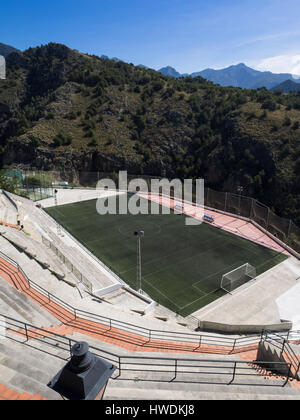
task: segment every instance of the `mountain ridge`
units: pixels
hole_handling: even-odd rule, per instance
[[[238,87],[246,89],[251,89],[264,88],[271,89],[287,80],[295,80],[295,75],[288,73],[280,73],[278,74],[267,71],[263,72],[252,68],[243,63],[238,63],[240,64],[230,66],[226,68],[217,70],[209,68],[198,72],[191,73],[189,76],[194,77],[200,76],[214,83],[225,87],[228,86]],[[179,78],[183,76],[175,69],[169,66],[158,70],[158,71],[167,76]],[[168,69],[168,73],[164,70]]]
[[[299,81],[298,83],[294,81],[290,80],[287,80],[276,86],[273,89],[272,87],[272,91],[281,91],[285,93],[296,92],[300,91],[300,85]]]
[[[0,55],[5,56],[3,57],[7,57],[10,53],[14,52],[18,52],[19,50],[11,46],[1,43],[0,44]]]
[[[221,87],[200,77],[187,77],[181,80],[165,76],[155,71],[123,62],[88,55],[59,44],[50,44],[7,55],[7,79],[0,82],[0,155],[2,167],[14,167],[48,171],[58,171],[71,182],[79,173],[116,172],[126,170],[131,174],[186,179],[205,178],[208,187],[221,191],[236,192],[239,185],[244,185],[245,193],[273,208],[281,216],[291,218],[300,225],[300,148],[299,144],[300,122],[300,96],[295,94],[284,95],[265,90],[244,90],[232,87]]]

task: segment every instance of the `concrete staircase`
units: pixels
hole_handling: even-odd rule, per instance
[[[116,380],[111,380],[107,389],[106,399],[113,400],[135,399],[162,400],[246,399],[300,399],[299,390],[290,386],[282,387],[282,378],[274,378],[266,379],[248,364],[243,365],[249,374],[244,382],[243,370],[240,365],[236,371],[236,378],[232,381],[232,367],[235,361],[241,361],[238,355],[212,354],[193,351],[194,345],[190,347],[188,343],[164,342],[164,351],[160,346],[160,342],[155,340],[150,343],[137,333],[120,330],[78,317],[74,319],[74,314],[38,291],[31,289],[26,279],[19,270],[6,261],[0,258],[0,274],[6,281],[0,282],[0,297],[4,312],[9,311],[10,316],[37,326],[43,326],[50,333],[41,335],[36,328],[29,329],[29,342],[20,329],[17,333],[9,331],[5,339],[0,340],[0,384],[12,391],[11,397],[18,399],[17,395],[42,397],[53,400],[61,398],[46,386],[49,381],[66,362],[69,356],[69,348],[67,340],[62,344],[52,339],[51,332],[80,341],[87,341],[93,346],[124,358],[129,356],[150,357],[169,359],[187,359],[187,364],[194,365],[198,360],[201,366],[196,367],[192,373],[184,372],[184,365],[178,372],[177,378],[172,381],[172,371],[155,372],[155,365],[145,367],[145,358],[140,365],[136,358],[133,366],[123,360],[121,376]],[[222,372],[218,374],[218,363],[222,365],[229,363],[227,368],[222,367]],[[26,263],[25,257],[20,263]]]
[[[36,393],[32,395],[25,392],[21,393],[19,393],[7,387],[2,384],[0,384],[0,401],[10,401],[14,400],[21,401],[38,400],[36,401],[43,400],[47,400],[46,398],[42,397],[38,394]]]
[[[207,384],[181,384],[154,382],[114,381],[110,381],[108,385],[104,399],[112,401],[123,400],[142,400],[161,401],[216,400],[300,400],[300,394],[299,390],[294,389],[289,386],[286,388],[282,388],[274,386],[243,386]]]
[[[7,282],[0,279],[0,314],[4,314],[12,318],[35,325],[38,327],[45,327],[59,325],[60,323],[56,318],[46,311],[39,305],[27,296],[19,291],[14,287]]]
[[[4,222],[10,225],[17,225],[17,215],[18,213],[16,209],[12,204],[5,196],[1,191],[0,196],[0,222]]]
[[[150,341],[148,336],[142,336],[137,328],[133,326],[127,331],[118,326],[109,328],[109,323],[107,320],[101,321],[85,319],[79,316],[75,317],[75,314],[73,310],[60,303],[46,293],[41,293],[40,289],[36,290],[29,286],[28,281],[20,271],[10,263],[0,257],[0,276],[30,299],[35,303],[40,306],[59,322],[69,326],[79,332],[84,332],[87,336],[101,340],[98,342],[109,341],[113,344],[128,350],[137,351],[135,350],[151,352],[152,351],[161,352],[162,347],[170,352],[176,353],[178,351],[195,353],[195,344],[175,341],[162,341],[159,337]],[[207,346],[206,352],[223,352],[223,348],[217,348],[213,346]],[[24,269],[29,270],[28,266],[29,262],[24,263]],[[45,278],[50,275],[46,270],[44,274]],[[30,267],[32,270],[32,265],[37,263],[33,262]],[[21,258],[27,258],[20,254]],[[49,283],[53,280],[49,277]],[[57,325],[52,323],[49,325]],[[204,349],[202,345],[201,351]]]
[[[61,399],[59,396],[47,387],[49,381],[66,362],[58,357],[59,351],[53,349],[53,351],[45,346],[44,351],[40,351],[35,348],[34,343],[28,342],[25,346],[23,338],[19,338],[14,334],[8,334],[8,338],[4,340],[0,340],[0,383],[20,394],[24,393],[33,394],[38,394],[47,399],[54,400]]]
[[[272,362],[276,364],[277,363],[286,363],[291,364],[290,372],[289,367],[283,368],[280,366],[278,366],[278,372],[282,372],[283,374],[287,374],[288,370],[291,377],[296,378],[299,382],[300,378],[300,373],[298,369],[299,365],[299,360],[296,360],[293,356],[288,354],[288,349],[286,348],[282,352],[282,344],[278,343],[275,344],[271,342],[264,341],[259,345],[258,349],[257,360],[264,361],[264,360]]]
[[[225,375],[214,374],[209,384],[205,375],[198,374],[195,382],[195,373],[186,375],[183,382],[181,377],[174,381],[166,380],[165,373],[149,372],[145,375],[141,372],[125,372],[117,379],[109,381],[105,396],[105,400],[152,400],[156,401],[193,400],[257,400],[300,400],[300,392],[289,385],[283,388],[278,380],[274,379],[266,380],[254,372],[254,378],[247,378],[247,385],[238,380],[231,385],[227,384],[231,374]],[[19,396],[25,393],[28,399],[38,399],[45,398],[51,400],[61,400],[60,396],[47,387],[48,381],[66,364],[69,355],[67,347],[63,348],[61,344],[56,345],[46,340],[30,340],[26,343],[25,338],[9,332],[6,340],[0,340],[0,384],[12,391],[6,399],[19,399]],[[204,355],[207,362],[218,359],[220,364],[224,360],[220,357]],[[82,339],[77,334],[69,336],[73,339]],[[110,345],[105,344],[102,349],[106,351],[110,349]],[[94,345],[93,340],[88,340],[89,344]],[[195,356],[191,354],[191,363]],[[1,386],[0,388],[0,400],[1,396]],[[142,375],[144,380],[140,380]],[[198,354],[197,358],[201,359]]]

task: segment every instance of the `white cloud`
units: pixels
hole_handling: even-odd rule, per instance
[[[270,71],[274,73],[290,73],[294,75],[300,75],[300,54],[296,55],[283,55],[271,57],[266,58],[262,60],[255,66],[257,70],[264,71]]]

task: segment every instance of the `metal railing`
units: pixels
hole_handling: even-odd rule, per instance
[[[92,284],[70,260],[70,259],[65,256],[66,252],[63,251],[57,246],[54,243],[47,239],[42,235],[42,243],[53,252],[57,257],[70,271],[76,278],[80,282],[84,285],[87,291],[91,294],[93,293],[93,286]]]
[[[300,358],[293,349],[290,344],[292,341],[292,337],[295,338],[296,334],[299,338],[299,332],[290,332],[286,334],[282,334],[274,333],[270,331],[266,330],[263,334],[263,340],[270,343],[280,351],[282,357],[286,360],[291,364],[291,372],[294,378],[300,379]]]
[[[241,351],[252,346],[257,346],[262,337],[256,335],[244,337],[235,338],[204,334],[150,329],[115,319],[92,313],[76,308],[60,299],[31,280],[18,264],[18,263],[0,251],[1,258],[15,267],[25,280],[23,283],[17,277],[11,278],[15,286],[18,290],[26,290],[33,289],[46,298],[49,304],[54,302],[57,307],[51,307],[52,312],[56,311],[56,315],[66,326],[73,321],[77,321],[81,330],[90,333],[102,335],[108,335],[114,328],[113,337],[124,342],[142,346],[150,346],[157,349],[173,349],[193,351],[205,351],[211,353],[220,353],[219,347],[226,349],[227,353],[231,353],[235,351]],[[83,321],[91,322],[90,325]],[[36,295],[35,299],[40,299]],[[43,300],[40,304],[44,305]]]
[[[94,346],[90,346],[91,353],[108,361],[116,366],[116,373],[112,380],[128,380],[146,382],[171,382],[195,384],[207,384],[230,385],[273,386],[284,387],[288,382],[290,375],[291,363],[265,362],[256,361],[251,363],[237,360],[213,359],[170,357],[125,356],[106,351]],[[0,315],[0,331],[5,330],[5,339],[11,339],[14,333],[25,337],[27,341],[31,342],[35,340],[61,351],[60,356],[53,355],[69,361],[72,347],[77,341],[65,336],[60,335],[4,315]],[[262,377],[271,379],[276,377],[276,382],[262,381]],[[40,347],[38,351],[44,351]],[[65,351],[65,357],[61,356]],[[280,378],[277,377],[280,370]]]

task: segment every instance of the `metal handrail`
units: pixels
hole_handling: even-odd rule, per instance
[[[285,339],[283,335],[266,330],[265,332],[265,336],[264,340],[271,343],[274,346],[280,349],[281,353],[281,354],[285,354],[285,356],[289,359],[291,363],[291,368],[292,366],[295,370],[295,374],[294,372],[295,377],[297,377],[300,371],[300,360],[299,356],[295,353],[291,346],[290,347],[289,337],[293,332],[288,333],[286,338]]]
[[[90,346],[91,353],[102,357],[108,361],[116,364],[118,375],[111,379],[118,380],[122,380],[122,374],[126,372],[154,374],[153,378],[131,378],[131,380],[163,382],[173,382],[176,378],[177,382],[192,383],[202,383],[215,384],[217,383],[208,379],[214,375],[230,377],[230,380],[225,383],[232,386],[237,377],[258,377],[257,373],[253,371],[248,362],[232,360],[192,359],[182,358],[178,357],[174,358],[156,357],[136,356],[125,356],[106,351],[94,346]],[[77,341],[42,328],[37,327],[25,322],[0,314],[0,321],[4,320],[6,330],[12,333],[16,332],[25,336],[27,341],[34,340],[41,342],[49,346],[57,348],[68,353],[68,356],[63,360],[68,360],[71,353],[72,346],[77,343]],[[274,385],[267,381],[264,386],[278,386],[283,387],[288,383],[291,367],[291,363],[279,362],[263,362],[255,361],[252,364],[265,369],[263,376],[274,377],[281,369],[281,376],[283,380],[283,384]],[[206,375],[205,381],[201,380],[196,380],[178,379],[179,374],[188,374],[193,375],[193,378],[197,379],[197,375]],[[166,380],[158,379],[157,373],[162,373],[171,375]],[[253,382],[247,385],[257,386],[263,384]],[[237,385],[246,385],[246,384],[237,383]],[[219,384],[225,384],[220,381]]]
[[[165,348],[162,341],[166,341],[174,345],[176,342],[180,347],[185,343],[198,345],[195,351],[204,345],[213,346],[220,346],[228,348],[228,351],[233,351],[243,347],[257,344],[261,341],[261,336],[254,335],[249,337],[227,338],[203,334],[198,334],[183,332],[166,331],[150,329],[114,319],[75,308],[52,294],[28,278],[27,274],[22,269],[15,261],[1,252],[2,258],[11,263],[18,269],[28,283],[30,287],[42,294],[49,299],[49,303],[52,300],[73,313],[74,319],[78,319],[79,316],[84,320],[92,319],[94,322],[98,322],[107,326],[128,332],[134,332],[147,339],[148,343],[156,340],[160,342],[155,343],[157,348]],[[97,332],[96,331],[85,328],[86,331]]]

